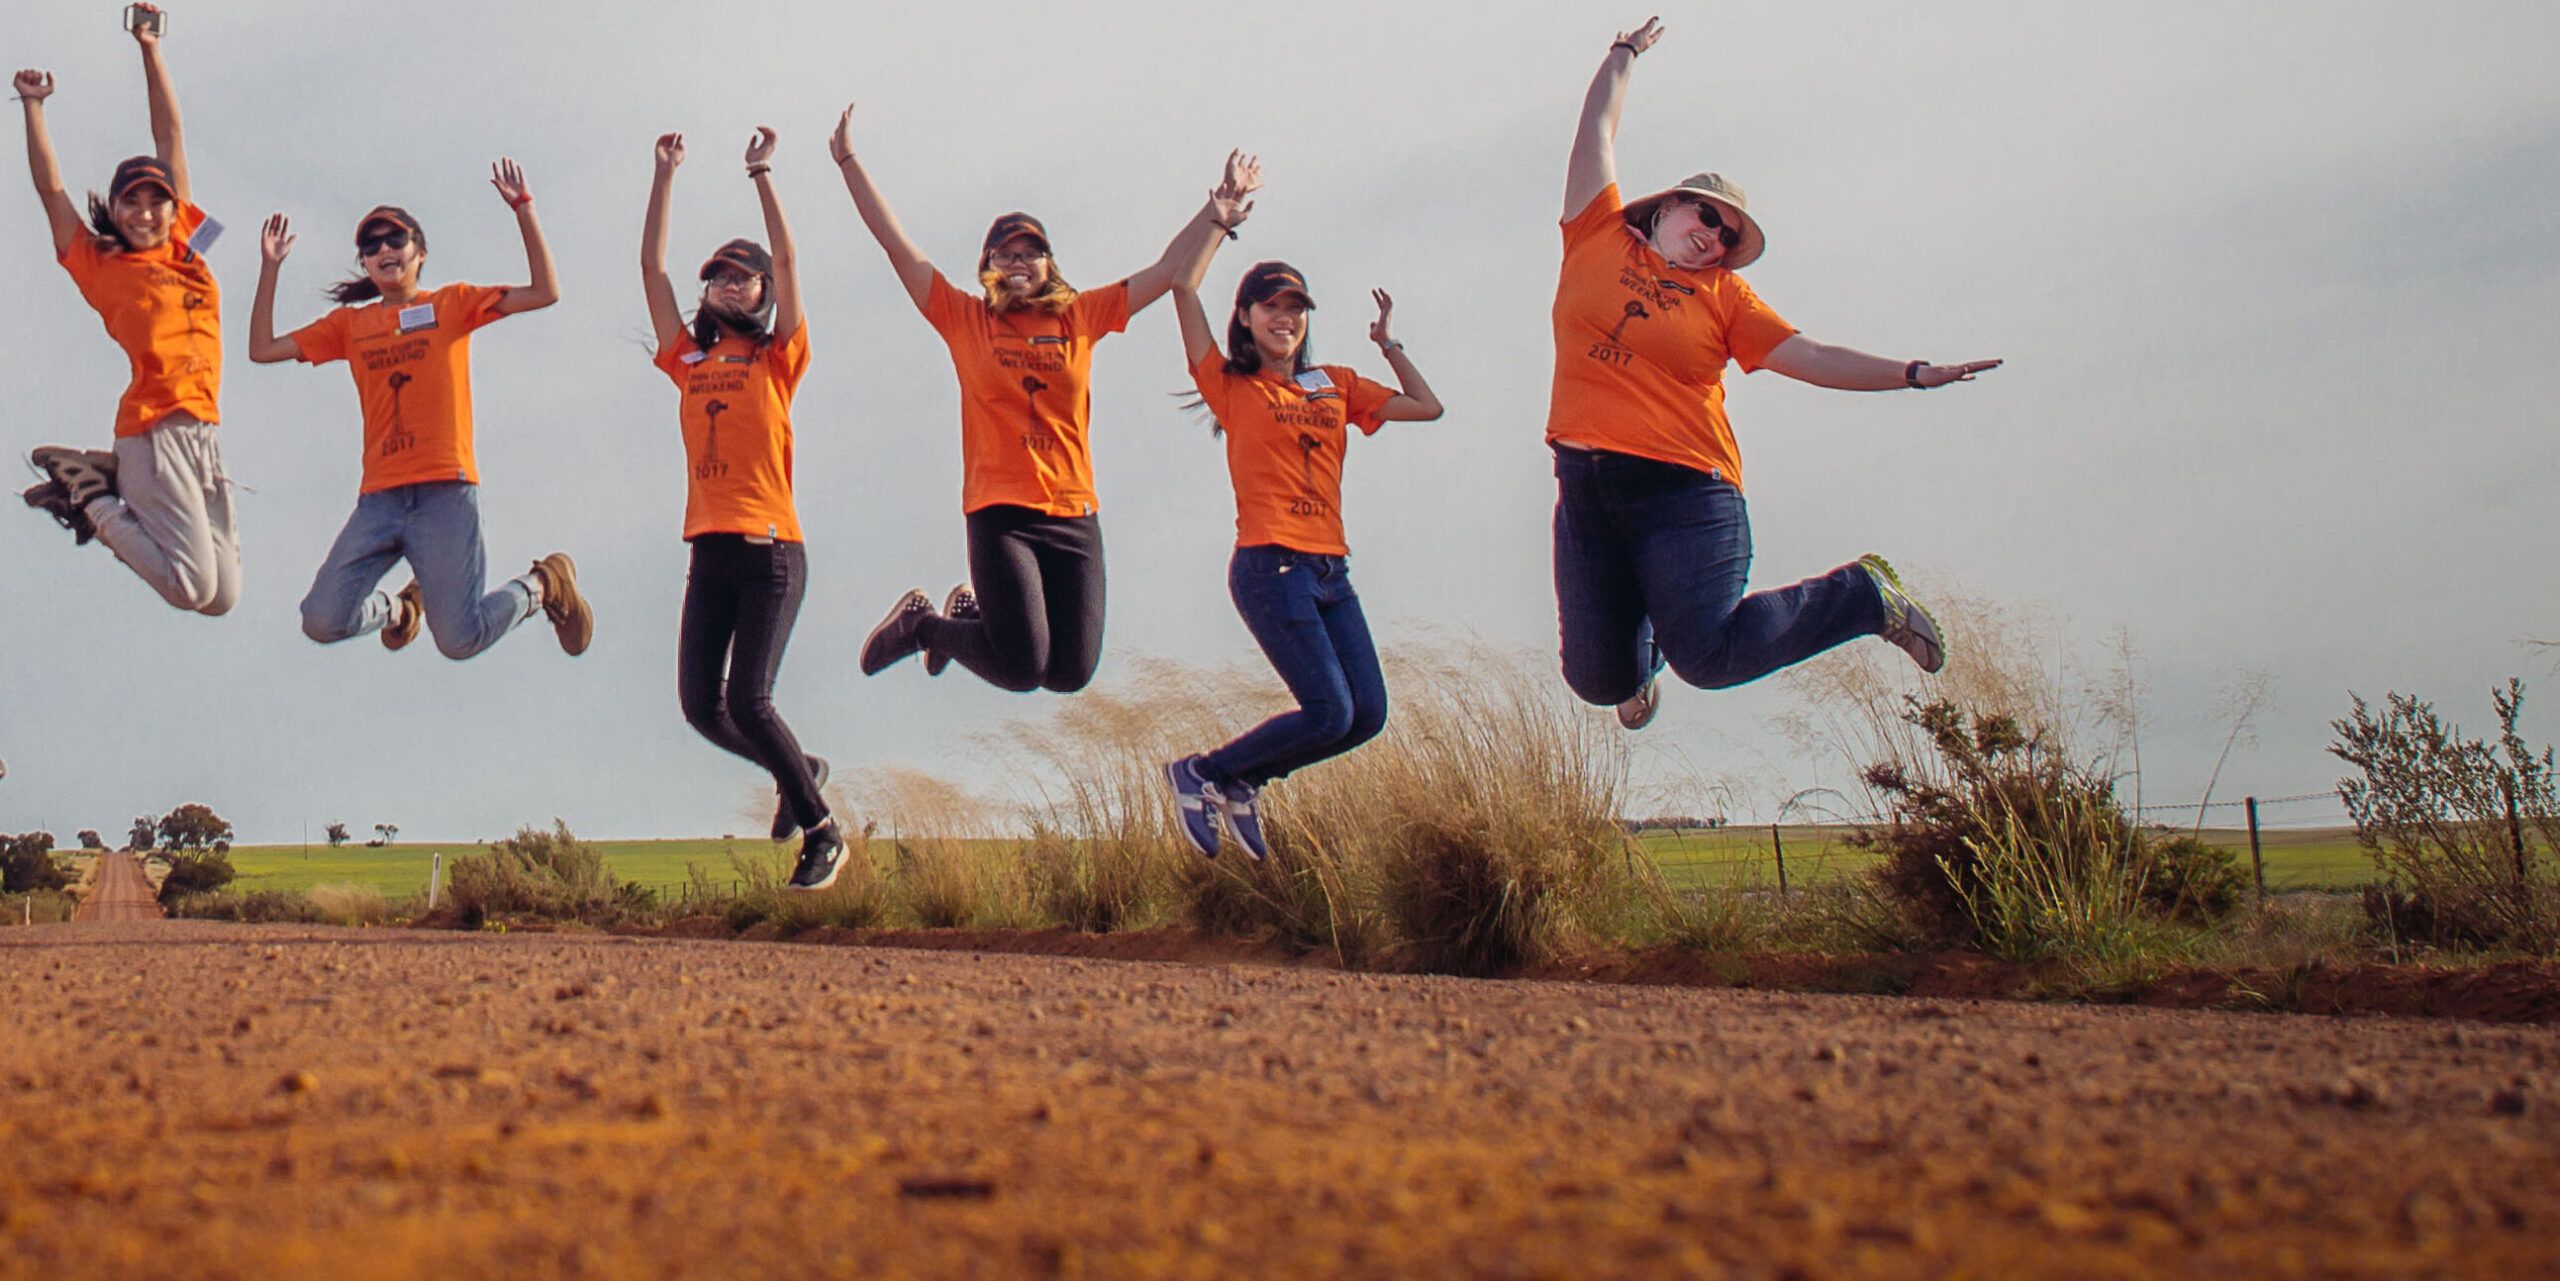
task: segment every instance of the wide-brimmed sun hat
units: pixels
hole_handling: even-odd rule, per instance
[[[1720,265],[1736,271],[1756,261],[1765,249],[1765,234],[1747,209],[1747,199],[1741,187],[1715,172],[1702,172],[1683,179],[1678,184],[1628,203],[1622,211],[1627,223],[1641,232],[1648,232],[1656,210],[1664,200],[1681,194],[1702,199],[1716,207],[1725,224],[1740,231],[1740,241],[1726,253]]]

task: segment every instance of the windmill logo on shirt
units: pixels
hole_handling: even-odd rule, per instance
[[[1323,448],[1323,441],[1313,433],[1301,432],[1297,438],[1297,444],[1301,452],[1302,479],[1310,488],[1316,483],[1315,463]]]
[[[1056,438],[1039,425],[1037,396],[1040,392],[1048,389],[1050,385],[1035,375],[1025,374],[1019,382],[1026,395],[1026,406],[1032,417],[1035,426],[1021,438],[1025,447],[1032,450],[1044,452],[1056,447]]]
[[[717,447],[717,424],[719,416],[732,407],[724,400],[712,399],[703,406],[707,425],[704,459],[694,468],[697,479],[710,479],[724,475],[728,469],[726,464],[719,459]]]
[[[415,437],[406,430],[402,404],[404,388],[415,380],[407,371],[394,371],[388,376],[387,384],[392,396],[391,429],[385,436],[378,454],[383,457],[390,457],[414,445]]]
[[[1613,347],[1622,347],[1624,332],[1628,324],[1637,319],[1650,318],[1650,313],[1641,300],[1630,299],[1625,305],[1622,317],[1610,333],[1606,343]]]

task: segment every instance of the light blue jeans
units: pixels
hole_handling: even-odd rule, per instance
[[[476,484],[456,481],[401,486],[362,495],[300,606],[304,633],[317,643],[333,643],[379,630],[389,618],[393,599],[376,588],[396,560],[407,559],[420,587],[426,624],[439,651],[452,660],[465,659],[484,651],[532,614],[535,598],[531,584],[520,576],[484,594],[486,571]]]

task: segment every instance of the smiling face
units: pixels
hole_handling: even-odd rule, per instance
[[[386,221],[378,221],[365,226],[360,233],[358,243],[358,264],[368,278],[385,297],[404,297],[414,292],[425,254],[420,238],[401,225]]]
[[[135,251],[153,249],[166,242],[172,231],[176,214],[176,205],[167,190],[152,182],[137,182],[115,198],[110,206],[110,217],[127,244]]]
[[[987,267],[998,274],[998,287],[1014,299],[1030,299],[1048,290],[1051,274],[1051,262],[1047,248],[1035,237],[1023,234],[1010,237],[987,254]]]
[[[1651,241],[1657,252],[1672,265],[1687,270],[1701,270],[1721,264],[1729,250],[1725,237],[1736,234],[1713,205],[1695,197],[1675,196],[1664,201],[1653,222]]]
[[[1286,291],[1245,308],[1241,316],[1262,358],[1264,369],[1287,370],[1293,366],[1294,356],[1307,337],[1312,308],[1305,296],[1293,291]]]

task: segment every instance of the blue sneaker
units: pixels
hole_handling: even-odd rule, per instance
[[[1889,563],[1879,555],[1870,553],[1860,557],[1859,565],[1866,570],[1877,588],[1884,604],[1885,620],[1878,634],[1910,655],[1925,673],[1936,674],[1945,666],[1945,649],[1941,634],[1931,615],[1907,594]]]
[[[1198,757],[1194,756],[1167,763],[1162,769],[1176,801],[1180,826],[1189,843],[1204,857],[1215,858],[1219,845],[1217,806],[1222,803],[1216,785],[1200,774],[1197,767]]]
[[[1269,852],[1257,807],[1258,789],[1241,783],[1231,783],[1220,789],[1221,809],[1224,816],[1253,860],[1259,862],[1267,860]]]

